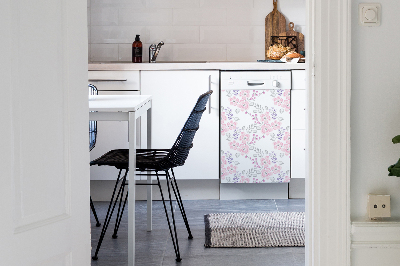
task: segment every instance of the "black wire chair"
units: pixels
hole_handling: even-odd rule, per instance
[[[159,188],[176,257],[176,261],[181,261],[172,202],[171,189],[172,188],[187,230],[189,239],[193,238],[186,215],[181,197],[175,177],[173,168],[184,165],[190,150],[193,146],[193,141],[195,134],[199,128],[199,123],[203,113],[206,109],[205,107],[208,100],[213,91],[210,91],[201,95],[198,99],[186,122],[171,149],[136,149],[136,171],[147,172],[139,175],[151,175],[157,177],[157,184]],[[127,184],[126,176],[127,177],[129,161],[129,149],[118,149],[110,151],[98,158],[92,161],[90,165],[104,165],[113,166],[120,170],[116,181],[99,241],[94,255],[91,259],[97,260],[99,251],[107,229],[116,205],[119,201],[117,216],[114,231],[112,238],[118,238],[117,234],[127,200],[128,194],[126,191],[124,199],[124,189]],[[160,176],[165,176],[168,190],[168,197],[170,204],[170,215],[168,212],[160,182]],[[115,198],[115,193],[119,184],[119,189]],[[123,169],[125,171],[122,177],[121,176]],[[172,219],[172,227],[171,223],[169,215]],[[165,172],[163,175],[158,172]],[[155,171],[155,174],[150,173]]]
[[[89,121],[89,151],[91,151],[95,146],[97,138],[97,121]],[[100,227],[101,225],[98,218],[91,196],[90,197],[90,205],[91,209],[96,221],[96,227]],[[96,87],[96,86],[93,85],[88,83],[89,95],[98,95],[98,91]]]

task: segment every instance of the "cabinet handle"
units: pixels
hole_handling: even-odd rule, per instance
[[[260,86],[264,85],[264,82],[251,82],[247,81],[247,85],[250,86]]]
[[[90,79],[87,81],[92,82],[108,82],[123,81],[127,81],[127,79]]]
[[[211,114],[211,94],[208,101],[209,101],[209,114]],[[211,91],[211,75],[209,75],[209,91]]]

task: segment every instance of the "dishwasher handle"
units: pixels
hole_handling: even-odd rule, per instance
[[[247,81],[247,85],[250,86],[260,86],[264,85],[264,82],[253,82]]]

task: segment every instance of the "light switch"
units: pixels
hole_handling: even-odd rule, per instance
[[[359,24],[362,26],[378,26],[380,25],[381,15],[381,4],[377,3],[362,3],[360,4],[359,5]]]

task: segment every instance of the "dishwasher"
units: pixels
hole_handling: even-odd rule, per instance
[[[290,179],[290,133],[291,71],[221,71],[220,122],[220,183],[288,183]]]

